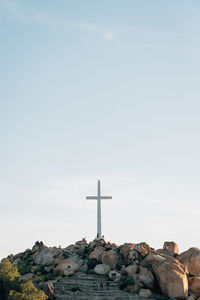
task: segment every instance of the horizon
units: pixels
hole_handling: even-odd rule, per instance
[[[102,201],[102,233],[106,239],[117,243],[146,241],[152,248],[161,248],[165,241],[175,241],[182,251],[194,246],[200,248],[200,241],[198,237],[198,225],[200,206],[200,165],[199,152],[200,112],[199,89],[200,67],[200,22],[199,15],[200,3],[195,0],[159,1],[137,0],[99,1],[86,0],[74,2],[70,0],[49,1],[0,0],[0,34],[1,38],[0,57],[0,135],[1,139],[0,156],[0,233],[3,238],[0,249],[0,258],[28,249],[38,239],[49,245],[69,245],[84,237],[91,241],[96,235],[96,201],[87,202],[85,196],[96,194],[97,179],[101,179],[103,195],[112,195],[112,201]]]

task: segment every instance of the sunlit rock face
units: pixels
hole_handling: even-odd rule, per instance
[[[178,245],[174,242],[165,242],[163,246],[163,248],[167,253],[168,254],[173,257],[178,255],[179,254],[179,250]]]
[[[187,267],[189,274],[195,276],[200,276],[200,250],[197,248],[190,248],[190,249],[182,253],[178,256],[178,260],[186,267]]]
[[[172,261],[167,261],[167,260],[153,265],[153,271],[156,277],[161,290],[166,296],[174,298],[186,298],[188,295],[188,282],[186,274],[183,269],[182,269],[180,264]]]

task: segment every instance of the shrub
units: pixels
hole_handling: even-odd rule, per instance
[[[18,270],[22,276],[23,275],[29,273],[30,273],[32,268],[30,267],[32,266],[22,263],[18,265]]]
[[[86,272],[86,274],[91,275],[95,275],[96,274],[94,270],[90,269],[87,269]]]
[[[88,269],[94,269],[94,268],[98,263],[96,259],[94,257],[93,259],[89,259],[87,263]]]
[[[135,284],[134,283],[134,279],[130,277],[126,279],[120,284],[120,289],[122,290],[126,288],[127,286]]]

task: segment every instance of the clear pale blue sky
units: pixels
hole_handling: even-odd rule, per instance
[[[175,240],[183,250],[193,246],[200,247],[199,232],[200,197],[200,138],[200,5],[200,1],[170,0],[133,0],[119,1],[76,0],[42,1],[0,0],[0,206],[0,234],[1,238],[0,257],[30,248],[36,240],[43,240],[46,244],[67,246],[85,236],[90,240],[96,235],[96,202],[86,202],[85,196],[96,193],[97,179],[101,179],[103,193],[112,195],[114,200],[102,202],[103,218],[103,233],[107,239],[118,243],[147,241],[152,247],[160,248],[165,240]]]

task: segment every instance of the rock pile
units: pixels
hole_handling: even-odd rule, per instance
[[[120,288],[119,293],[125,292],[142,298],[161,299],[170,298],[200,300],[200,250],[197,248],[192,248],[180,254],[177,244],[173,242],[165,242],[162,249],[155,250],[146,243],[135,244],[130,242],[119,246],[108,242],[107,244],[103,239],[96,239],[88,244],[85,240],[76,242],[76,243],[65,248],[58,247],[47,247],[41,242],[36,242],[32,249],[29,249],[22,253],[15,255],[10,255],[6,258],[14,265],[17,266],[24,282],[32,280],[37,287],[44,290],[48,295],[50,299],[54,296],[53,288],[61,282],[63,278],[75,279],[84,276],[84,280],[95,277],[98,279],[100,277]],[[67,288],[63,286],[61,292],[65,294]],[[77,289],[81,296],[81,287],[79,287],[77,282]]]

